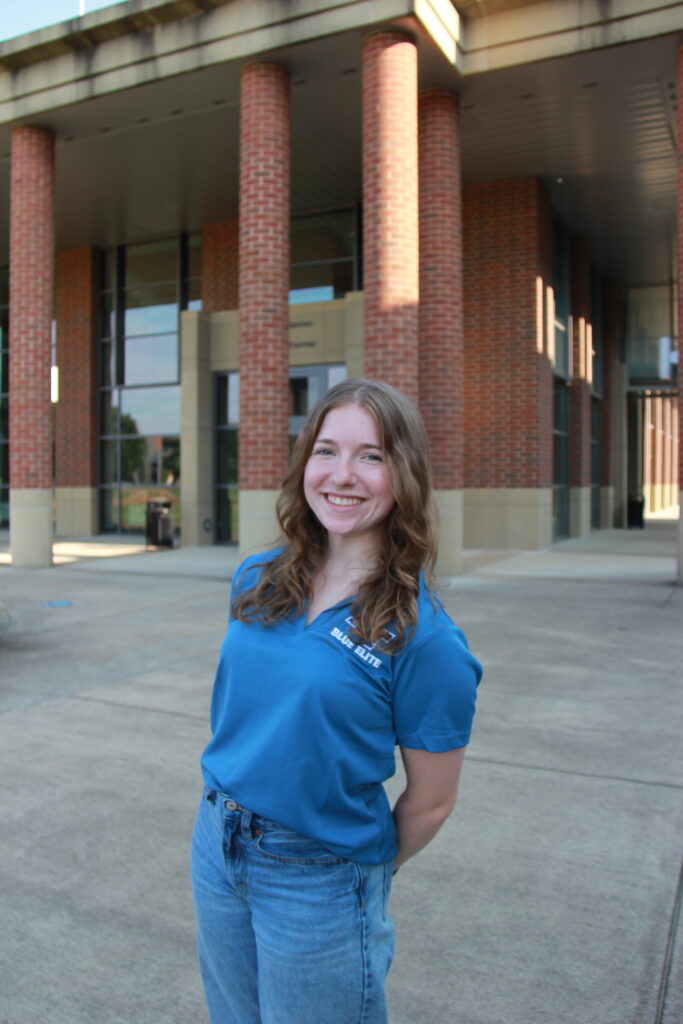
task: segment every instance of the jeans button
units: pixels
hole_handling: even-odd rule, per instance
[[[225,807],[229,810],[234,811],[237,807],[237,803],[231,800],[227,800],[223,803],[225,803]]]

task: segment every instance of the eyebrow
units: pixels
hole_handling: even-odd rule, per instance
[[[374,449],[380,451],[382,450],[381,446],[373,443],[364,442],[359,445],[359,448],[368,449]],[[335,444],[339,443],[333,438],[317,437],[314,443],[319,444],[323,443],[330,444]]]

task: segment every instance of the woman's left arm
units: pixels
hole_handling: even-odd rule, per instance
[[[395,870],[425,846],[432,839],[455,806],[460,776],[466,747],[435,753],[420,749],[400,747],[407,778],[406,788],[396,802],[393,812],[398,838],[398,851],[394,863]]]

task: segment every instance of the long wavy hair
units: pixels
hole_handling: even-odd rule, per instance
[[[422,420],[413,402],[401,392],[385,383],[358,377],[345,380],[329,389],[310,413],[293,447],[289,467],[276,508],[284,542],[283,550],[264,565],[260,581],[233,598],[232,615],[242,621],[259,620],[268,624],[302,613],[311,594],[313,578],[323,562],[327,546],[327,532],[307,504],[303,483],[306,466],[326,415],[334,408],[355,403],[370,412],[378,425],[381,444],[387,463],[395,503],[382,525],[379,556],[352,603],[353,633],[359,643],[380,645],[392,652],[405,642],[416,626],[420,571],[424,571],[428,585],[432,583],[437,544],[435,514],[432,496],[427,437]]]

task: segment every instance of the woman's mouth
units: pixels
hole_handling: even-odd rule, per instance
[[[345,496],[327,493],[326,492],[325,497],[328,502],[339,508],[356,506],[361,503],[363,499],[355,496]]]

